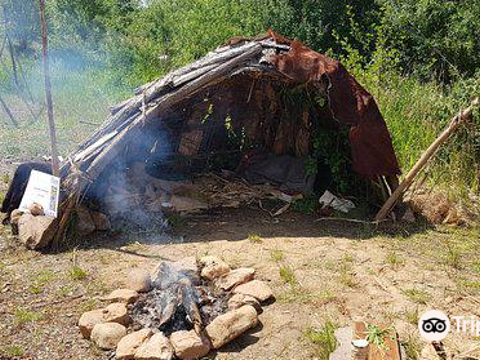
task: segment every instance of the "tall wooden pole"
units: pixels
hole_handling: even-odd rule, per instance
[[[47,111],[50,135],[52,162],[52,172],[55,176],[59,176],[58,152],[56,138],[56,132],[54,119],[52,95],[51,93],[50,70],[49,64],[48,43],[47,27],[45,15],[45,0],[39,0],[40,6],[40,14],[42,30],[43,59],[45,86],[45,93],[46,97]]]

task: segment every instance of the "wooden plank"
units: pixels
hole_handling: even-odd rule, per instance
[[[386,349],[382,349],[375,345],[370,344],[369,356],[368,360],[401,360],[401,356],[400,349],[398,341],[398,336],[395,330],[391,330],[389,334],[385,336],[384,340],[385,340]],[[366,325],[364,322],[355,322],[353,331],[354,333],[353,340],[360,339],[365,339],[368,333]]]

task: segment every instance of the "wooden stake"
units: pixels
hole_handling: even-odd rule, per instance
[[[53,108],[53,103],[51,91],[50,72],[49,62],[48,45],[48,41],[47,26],[45,16],[45,0],[39,0],[40,6],[40,14],[42,29],[43,60],[45,84],[45,90],[47,109],[50,137],[52,161],[52,174],[59,177],[59,168],[58,153]]]
[[[459,114],[455,116],[447,127],[436,140],[432,143],[405,177],[401,183],[388,199],[376,216],[375,220],[380,221],[384,219],[391,211],[401,196],[410,186],[413,182],[415,178],[437,151],[459,127],[463,123],[471,116],[474,107],[479,104],[479,100],[477,97],[466,110],[460,110]]]

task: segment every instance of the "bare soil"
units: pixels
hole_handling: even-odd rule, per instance
[[[218,255],[233,267],[248,266],[257,269],[257,278],[268,281],[276,296],[276,301],[263,309],[260,326],[208,357],[212,359],[266,359],[319,359],[318,348],[307,335],[308,329],[319,330],[327,320],[339,326],[347,326],[358,320],[395,327],[411,355],[425,346],[416,329],[417,318],[427,309],[437,308],[451,315],[479,315],[480,262],[476,255],[480,240],[477,230],[431,226],[421,223],[415,225],[389,224],[378,226],[332,221],[317,221],[315,217],[289,212],[276,219],[254,206],[247,208],[216,211],[183,219],[168,233],[107,234],[88,239],[78,239],[57,252],[40,253],[25,250],[10,233],[9,229],[0,227],[0,358],[10,359],[15,355],[37,359],[107,359],[111,353],[101,351],[82,337],[76,326],[79,316],[85,311],[101,307],[99,297],[121,286],[129,270],[136,267],[151,269],[162,259],[177,260],[187,256]],[[475,345],[473,336],[452,334],[445,342],[449,351],[462,352]]]

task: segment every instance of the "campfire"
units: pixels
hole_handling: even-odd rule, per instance
[[[176,262],[162,261],[150,272],[144,269],[135,269],[128,276],[125,289],[118,289],[101,299],[112,303],[103,309],[86,312],[80,317],[78,325],[83,336],[91,340],[99,347],[105,350],[116,350],[112,354],[118,359],[136,359],[165,360],[177,358],[184,360],[196,359],[206,355],[213,349],[218,349],[258,324],[258,315],[262,310],[262,304],[274,296],[266,283],[259,280],[254,280],[255,270],[251,268],[240,268],[233,270],[222,260],[213,256],[206,256],[197,261],[194,257],[186,258]]]

